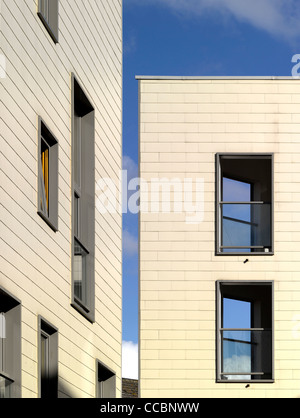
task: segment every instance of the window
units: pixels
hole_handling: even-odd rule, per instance
[[[46,399],[53,398],[57,398],[58,382],[58,330],[39,316],[39,396]]]
[[[239,381],[246,382],[273,382],[273,282],[217,282],[217,382],[235,382]]]
[[[51,37],[55,43],[58,43],[58,0],[38,0],[38,15]]]
[[[58,143],[56,139],[52,134],[40,117],[39,116],[38,125],[39,125],[38,132],[38,209],[38,213],[54,231],[58,231]]]
[[[95,161],[94,118],[94,109],[84,92],[72,73],[72,188],[73,206],[72,225],[73,235],[72,290],[72,306],[85,316],[92,322],[94,321],[94,262],[95,230]]]
[[[21,306],[19,301],[14,298],[1,288],[0,289],[0,398],[17,398],[21,397]]]
[[[217,170],[216,181],[216,254],[221,255],[240,254],[273,255],[273,154],[217,154],[216,159]]]
[[[97,390],[96,397],[99,398],[115,398],[116,396],[116,378],[115,373],[110,370],[100,362],[97,360],[96,364],[97,378]]]

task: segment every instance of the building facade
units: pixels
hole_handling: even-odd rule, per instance
[[[61,1],[57,0],[1,0],[1,68],[0,91],[1,188],[0,337],[0,397],[84,398],[97,397],[121,397],[121,320],[122,316],[121,245],[122,214],[102,214],[97,210],[98,180],[103,177],[118,178],[122,162],[122,0]]]
[[[300,397],[300,249],[300,205],[299,183],[300,179],[300,81],[290,78],[268,78],[146,77],[138,76],[139,90],[139,119],[140,175],[141,179],[139,308],[140,314],[140,397]]]

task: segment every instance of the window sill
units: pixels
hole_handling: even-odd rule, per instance
[[[49,24],[46,20],[41,12],[39,12],[37,13],[40,19],[48,32],[55,44],[59,43],[58,42],[58,35],[56,35]]]
[[[47,215],[42,212],[43,211],[38,210],[37,212],[38,214],[47,224],[54,232],[58,232],[58,228],[56,223],[56,225],[49,219]]]
[[[275,381],[274,379],[258,380],[232,380],[234,379],[228,380],[217,379],[216,382],[217,383],[230,384],[235,383],[252,384],[270,384],[275,383]]]
[[[14,379],[11,377],[6,373],[2,371],[0,371],[0,377],[1,377],[10,382],[10,383],[14,383]]]
[[[218,256],[242,256],[246,257],[253,256],[273,256],[274,254],[273,250],[268,252],[216,252],[215,255]]]
[[[94,313],[88,308],[80,303],[75,299],[73,299],[72,303],[71,301],[71,306],[76,310],[90,322],[93,323],[95,322],[94,315]]]

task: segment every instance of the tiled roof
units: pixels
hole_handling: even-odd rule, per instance
[[[123,378],[122,381],[122,398],[138,398],[138,380]]]

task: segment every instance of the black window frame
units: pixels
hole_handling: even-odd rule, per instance
[[[217,153],[215,156],[215,220],[215,256],[221,256],[274,256],[274,153],[233,153],[227,152],[225,153]],[[225,203],[222,200],[222,179],[223,179],[220,161],[223,157],[229,159],[263,159],[270,160],[271,164],[270,181],[270,211],[270,246],[265,248],[261,247],[262,251],[257,248],[249,246],[247,247],[232,247],[232,249],[236,248],[237,251],[231,251],[230,252],[222,251],[222,240],[221,236],[222,232],[222,224],[221,205]],[[251,197],[249,204],[264,204],[264,202],[253,202]],[[256,249],[253,251],[239,251],[237,249]],[[227,202],[226,203],[238,204],[242,202]],[[243,181],[241,178],[231,178],[235,180]],[[227,175],[223,177],[229,177]]]
[[[216,383],[246,383],[250,384],[273,383],[275,382],[274,361],[274,281],[263,281],[258,280],[248,281],[243,281],[241,280],[233,281],[220,280],[216,282]],[[243,373],[238,371],[234,373],[223,371],[222,361],[223,357],[222,344],[222,334],[227,331],[237,332],[242,331],[265,334],[269,333],[270,351],[270,356],[267,357],[271,364],[270,369],[271,377],[263,379],[263,372],[249,372],[244,373],[247,376],[251,375],[251,378],[239,379],[230,379],[226,380],[221,376],[236,375],[242,375]],[[255,313],[251,311],[251,328],[247,329],[243,329],[233,328],[234,329],[223,328],[223,299],[224,297],[228,298],[228,289],[235,289],[236,294],[238,294],[238,288],[242,286],[255,286],[264,286],[270,293],[271,300],[269,302],[269,306],[271,310],[269,313],[268,322],[270,320],[271,328],[265,328],[261,326],[257,326],[257,321],[263,321],[258,315],[255,319]],[[252,301],[250,295],[245,296],[244,292],[242,297],[235,300],[240,300],[255,302],[254,296],[252,294]],[[251,362],[253,360],[251,356]]]

